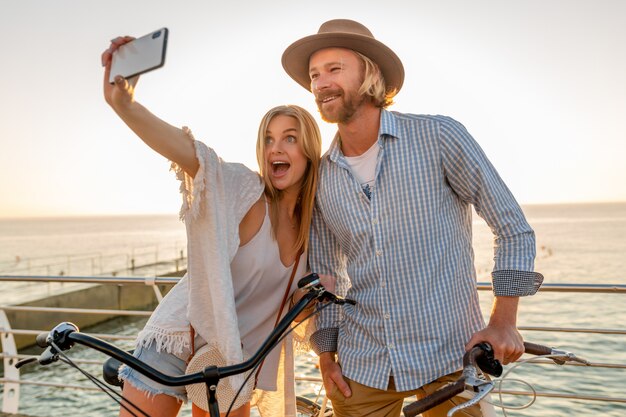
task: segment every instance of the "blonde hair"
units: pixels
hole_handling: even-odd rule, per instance
[[[354,51],[354,52],[362,61],[364,68],[363,82],[362,83],[358,93],[361,95],[368,95],[376,107],[385,108],[393,104],[393,98],[397,93],[397,89],[391,89],[387,90],[386,83],[378,65],[366,56],[358,52]]]
[[[265,153],[265,140],[269,124],[276,115],[283,115],[292,117],[298,120],[300,135],[297,142],[308,161],[296,208],[298,215],[299,224],[296,244],[296,248],[304,252],[308,249],[309,229],[311,221],[317,184],[318,173],[321,154],[321,135],[316,121],[308,111],[296,105],[283,105],[271,109],[265,114],[259,126],[256,151],[260,173],[265,185],[265,193],[270,199],[270,217],[272,224],[272,235],[276,236],[278,224],[278,202],[282,197],[282,192],[274,187],[266,174]]]

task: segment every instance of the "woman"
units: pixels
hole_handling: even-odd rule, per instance
[[[183,203],[180,216],[186,223],[188,244],[188,274],[168,293],[139,335],[135,355],[168,375],[184,374],[188,362],[200,357],[199,352],[219,356],[218,361],[230,364],[243,360],[243,352],[254,353],[274,327],[277,319],[286,311],[284,294],[294,293],[298,279],[306,274],[306,253],[321,147],[319,128],[310,114],[298,106],[282,106],[269,110],[260,124],[257,142],[257,156],[260,174],[254,173],[242,165],[225,163],[202,143],[194,140],[189,130],[176,128],[159,119],[133,99],[137,79],[127,80],[118,76],[113,85],[108,82],[113,51],[133,38],[116,38],[102,55],[105,100],[125,123],[150,147],[170,160],[182,183]],[[293,349],[290,343],[284,343],[269,354],[255,378],[260,410],[264,415],[295,415],[295,400],[293,386]],[[158,384],[127,368],[123,368],[119,377],[125,380],[123,395],[150,415],[175,416],[187,396],[184,387],[168,387]],[[243,380],[242,376],[220,382],[217,393],[221,411],[225,412],[229,404],[223,404],[219,393],[229,384],[236,390]],[[251,389],[243,392],[244,401],[230,416],[249,416]],[[194,403],[193,416],[205,416],[205,412]],[[131,415],[122,409],[120,416]],[[293,284],[287,284],[294,275]]]

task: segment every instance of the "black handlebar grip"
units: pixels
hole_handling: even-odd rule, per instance
[[[551,355],[552,353],[552,348],[542,345],[532,343],[528,342],[524,342],[525,352],[531,354],[539,356],[546,355]]]
[[[465,378],[460,378],[460,379],[443,387],[426,397],[408,405],[403,408],[404,417],[414,417],[424,412],[463,392],[465,388]]]
[[[40,334],[36,336],[36,343],[38,347],[44,348],[48,347],[47,340],[47,338],[49,334],[48,332],[43,332],[45,333],[40,333]]]
[[[313,283],[317,280],[319,283],[319,278],[318,274],[314,273],[312,273],[302,278],[298,281],[298,288],[302,288]]]
[[[464,367],[469,365],[478,366],[483,372],[496,377],[502,376],[503,368],[500,362],[494,358],[494,352],[492,347],[489,343],[481,342],[475,346],[470,352],[466,353],[464,360]],[[466,360],[467,356],[472,356],[471,359]]]
[[[464,354],[463,361],[463,367],[465,368],[469,366],[477,367],[477,360],[488,352],[492,352],[492,349],[490,345],[486,343],[479,343],[473,347],[468,351]]]

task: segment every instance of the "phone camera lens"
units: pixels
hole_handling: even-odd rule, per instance
[[[152,39],[156,39],[157,38],[161,35],[161,31],[158,31],[152,34]]]

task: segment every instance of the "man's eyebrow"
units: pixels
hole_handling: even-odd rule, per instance
[[[320,66],[325,67],[329,67],[334,65],[338,65],[343,68],[343,61],[333,61],[331,62],[327,62]],[[317,69],[317,67],[310,67],[309,70],[309,74]]]

